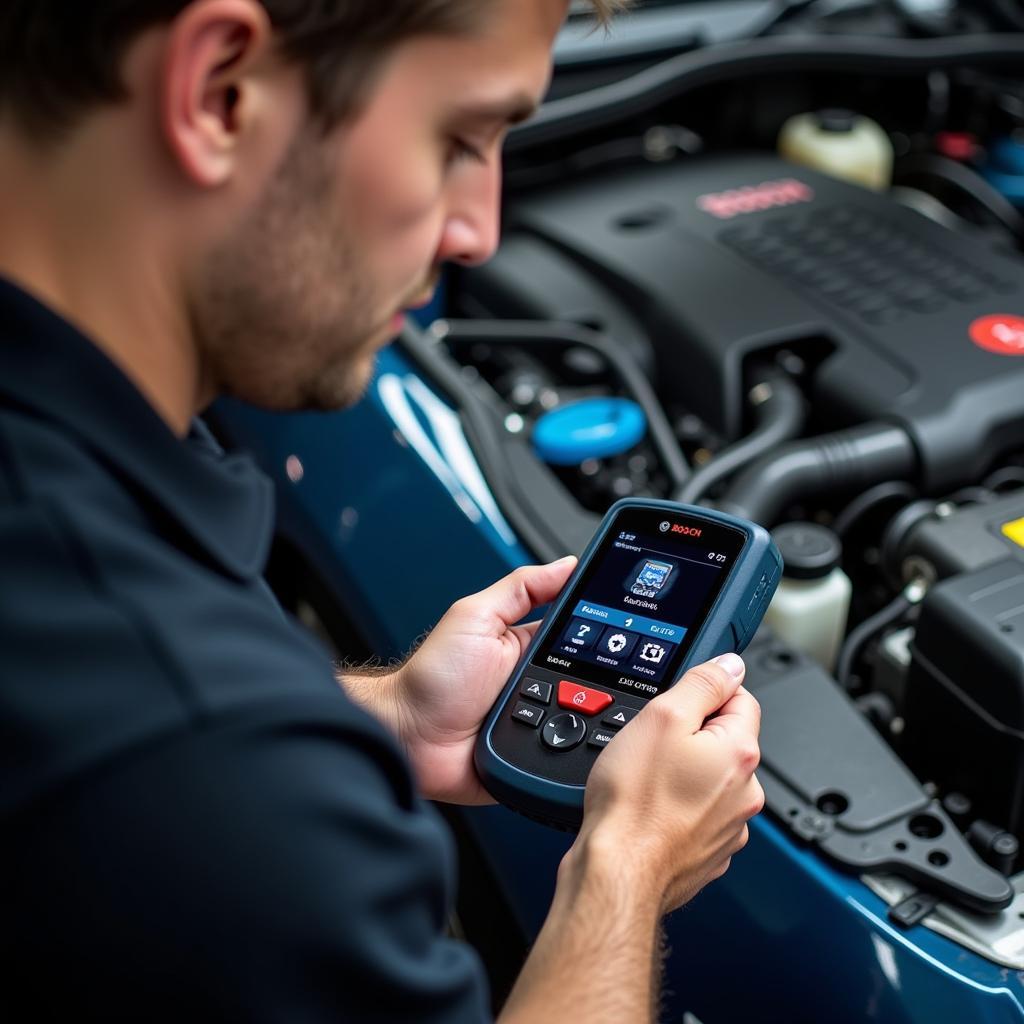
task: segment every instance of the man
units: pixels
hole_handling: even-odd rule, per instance
[[[561,589],[574,560],[523,569],[453,607],[413,657],[393,675],[334,678],[327,657],[283,618],[260,578],[272,521],[268,484],[244,458],[220,454],[192,421],[215,396],[228,393],[272,409],[335,408],[356,400],[403,310],[426,299],[442,263],[484,261],[498,242],[499,149],[505,131],[541,99],[566,0],[276,0],[7,0],[0,11],[0,664],[3,1020],[480,1021],[488,1015],[480,967],[470,952],[443,934],[452,863],[448,840],[423,799],[484,802],[470,756],[480,721],[535,628],[513,625]],[[652,702],[602,753],[589,783],[584,827],[561,866],[552,910],[501,1018],[509,1022],[649,1020],[654,1008],[658,920],[726,870],[763,798],[756,780],[758,706],[741,687],[743,662],[727,655]]]

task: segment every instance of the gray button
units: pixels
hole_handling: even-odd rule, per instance
[[[601,720],[603,724],[609,725],[613,727],[620,728],[634,718],[638,712],[637,710],[620,704],[612,706]]]
[[[533,727],[538,726],[543,718],[545,713],[542,709],[521,700],[515,707],[512,713],[512,717],[517,720]]]
[[[549,704],[552,692],[552,684],[532,679],[525,679],[522,684],[519,691],[520,695],[544,704]]]

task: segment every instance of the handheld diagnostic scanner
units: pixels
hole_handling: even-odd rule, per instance
[[[532,642],[485,721],[475,751],[476,767],[488,791],[506,806],[557,827],[577,829],[582,818],[584,788],[591,767],[603,747],[654,697],[675,683],[687,668],[729,651],[741,652],[759,625],[781,575],[782,558],[767,531],[752,523],[715,511],[663,501],[626,499],[613,504],[558,599],[552,604]]]

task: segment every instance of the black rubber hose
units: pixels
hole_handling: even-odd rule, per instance
[[[677,55],[622,80],[581,93],[545,103],[536,116],[510,134],[505,149],[508,155],[642,117],[666,102],[676,100],[700,87],[723,81],[735,82],[744,76],[781,73],[803,75],[814,72],[846,74],[909,76],[952,68],[1018,64],[1024,55],[1024,34],[987,34],[912,40],[869,36],[853,37],[772,38],[711,46]]]
[[[906,431],[896,425],[873,423],[808,440],[791,443],[757,461],[741,472],[717,504],[724,511],[755,521],[767,527],[774,526],[783,510],[792,502],[823,494],[867,488],[881,481],[896,479],[912,479],[916,473],[918,461],[915,449]]]
[[[697,504],[712,487],[745,466],[798,435],[804,423],[805,411],[803,396],[796,384],[785,373],[773,371],[764,375],[759,383],[749,391],[748,397],[754,408],[757,426],[747,437],[722,451],[715,459],[695,472],[691,478],[677,493],[675,500],[685,504]]]
[[[857,625],[848,635],[843,645],[838,659],[836,675],[844,690],[850,691],[852,686],[854,662],[865,644],[871,637],[897,621],[909,611],[915,604],[905,593],[901,593],[887,605]]]
[[[898,499],[909,501],[917,497],[917,490],[908,483],[901,481],[886,481],[871,488],[855,497],[837,516],[832,525],[834,531],[842,540],[857,521],[869,512],[884,503]]]
[[[690,469],[659,401],[647,378],[634,361],[606,335],[570,322],[514,320],[468,320],[446,319],[437,323],[445,325],[439,339],[465,343],[480,342],[497,345],[531,344],[536,346],[565,348],[574,345],[589,348],[600,354],[616,373],[630,395],[643,410],[652,442],[663,464],[673,489],[683,486],[690,476]]]
[[[893,173],[893,185],[924,188],[928,185],[938,184],[954,191],[984,209],[1008,231],[1020,246],[1024,248],[1024,215],[1001,193],[974,169],[955,160],[933,153],[920,153],[910,155],[898,161]]]

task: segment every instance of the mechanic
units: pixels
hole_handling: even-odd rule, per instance
[[[403,667],[336,678],[328,656],[284,617],[260,578],[272,531],[271,485],[244,456],[222,453],[194,417],[218,395],[233,395],[273,410],[334,409],[356,401],[370,376],[375,351],[397,332],[403,310],[428,299],[443,262],[482,262],[497,246],[500,149],[505,130],[541,101],[568,0],[7,0],[0,9],[0,636],[2,1020],[481,1021],[490,1013],[482,971],[471,950],[445,936],[453,863],[449,837],[425,800],[487,802],[470,759],[478,726],[535,627],[514,625],[563,586],[574,559],[523,569],[455,605]],[[560,867],[553,907],[500,1019],[520,1022],[649,1020],[656,1009],[659,920],[728,868],[764,798],[755,777],[759,708],[742,686],[743,661],[728,654],[651,703],[603,752],[589,782],[584,826]],[[593,0],[598,19],[610,17],[611,0]]]

